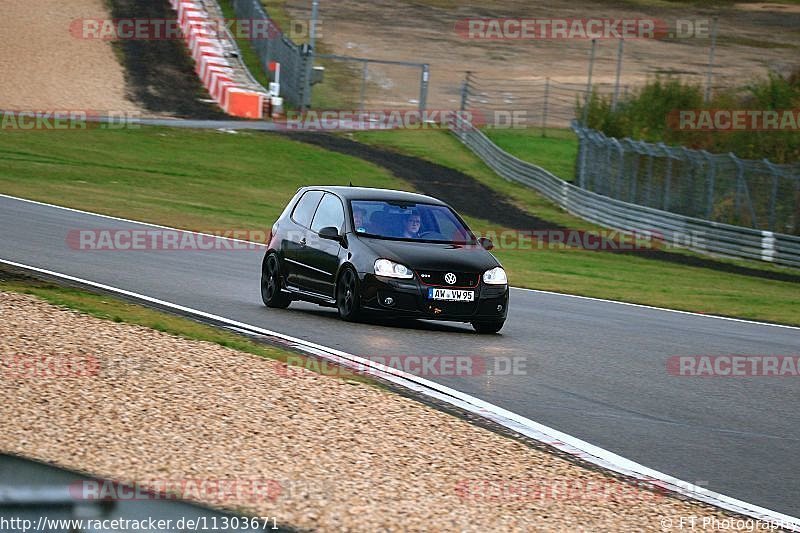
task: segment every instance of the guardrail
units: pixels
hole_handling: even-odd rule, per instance
[[[523,184],[534,189],[570,213],[596,224],[622,231],[642,233],[650,232],[659,236],[669,243],[698,252],[722,255],[727,257],[760,260],[786,266],[800,267],[800,237],[742,227],[694,218],[634,204],[615,199],[582,189],[533,164],[521,160],[504,151],[460,114],[451,127],[451,132],[491,168],[505,179]]]

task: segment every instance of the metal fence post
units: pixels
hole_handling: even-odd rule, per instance
[[[613,191],[611,181],[611,175],[610,171],[611,167],[612,155],[613,146],[612,143],[606,143],[606,160],[605,167],[606,171],[604,174],[604,194],[608,196],[613,196]]]
[[[734,161],[737,167],[735,206],[737,216],[740,212],[741,208],[741,195],[744,193],[748,209],[748,213],[751,219],[751,225],[753,228],[757,228],[757,218],[752,204],[752,200],[749,193],[749,188],[744,177],[744,163],[734,154],[730,152],[730,156]]]
[[[424,112],[427,107],[427,101],[430,79],[430,67],[427,63],[422,66],[421,83],[420,88],[419,107],[420,113]]]
[[[740,207],[741,173],[741,164],[734,154],[732,152],[728,154],[730,158],[737,167],[737,173],[735,185],[734,202],[734,220],[738,220],[740,216]]]
[[[776,219],[776,205],[779,181],[779,177],[773,164],[765,158],[764,160],[765,166],[769,169],[772,177],[772,186],[769,205],[768,223],[770,231],[775,231]]]
[[[713,20],[711,43],[709,57],[709,61],[706,80],[706,84],[704,98],[704,102],[707,103],[710,101],[712,79],[713,73],[713,67],[715,52],[718,27],[718,17],[714,15]]]
[[[318,15],[319,0],[312,0],[312,11],[309,32],[309,36],[308,53],[305,58],[305,76],[303,88],[303,111],[310,109],[312,100],[312,87],[311,80],[314,63],[316,40],[316,31]]]
[[[742,176],[742,181],[743,187],[746,197],[748,207],[752,222],[752,228],[758,228],[758,218],[753,205],[752,195],[751,197],[749,185],[743,173]]]
[[[706,159],[709,169],[707,181],[707,195],[706,218],[710,220],[712,219],[714,203],[716,168],[715,160],[710,153],[703,151],[702,153]]]
[[[639,152],[638,145],[635,141],[628,139],[628,146],[633,147],[634,157],[631,168],[631,173],[629,187],[629,202],[635,203],[638,195],[638,178],[639,168],[641,161],[641,153]]]
[[[363,61],[362,76],[361,88],[360,93],[360,105],[359,109],[362,113],[365,108],[365,103],[366,93],[368,74],[368,61]]]
[[[472,71],[466,71],[465,79],[462,85],[460,111],[465,112],[468,105],[469,93]]]
[[[789,226],[792,230],[794,234],[800,233],[800,201],[798,201],[792,210],[791,221]],[[794,197],[797,199],[800,199],[800,179],[794,179],[795,187]]]
[[[667,153],[666,163],[666,167],[664,183],[662,203],[662,209],[669,212],[670,200],[670,193],[672,172],[673,160],[671,154]]]
[[[620,87],[620,80],[621,74],[623,53],[624,47],[624,39],[620,37],[619,41],[618,54],[617,60],[616,75],[615,85],[612,102],[612,111],[616,111],[619,97]]]
[[[592,97],[592,80],[597,44],[597,39],[592,39],[588,77],[587,84],[587,94],[584,106],[582,122],[584,126],[587,126],[589,107]]]
[[[695,180],[697,167],[692,153],[685,147],[681,147],[683,159],[682,172],[678,184],[679,189],[678,194],[678,211],[684,213],[693,211],[695,202],[694,191]]]
[[[646,183],[646,192],[645,205],[649,206],[653,206],[652,198],[653,188],[653,175],[655,158],[655,154],[653,148],[649,146],[646,146],[647,153],[648,157],[647,172]]]
[[[542,137],[546,137],[546,130],[548,110],[550,81],[550,78],[548,77],[545,82],[545,86],[543,103],[542,118],[541,126],[542,130]]]
[[[615,194],[616,197],[622,199],[622,192],[625,187],[625,181],[626,177],[625,172],[625,151],[622,146],[620,142],[614,139],[617,149],[619,157],[619,166],[615,186],[616,189]]]

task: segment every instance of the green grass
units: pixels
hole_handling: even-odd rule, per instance
[[[291,365],[300,365],[312,371],[320,370],[320,366],[301,355],[261,343],[254,342],[246,337],[232,333],[185,318],[127,302],[112,296],[94,293],[70,287],[64,287],[41,281],[21,277],[17,274],[5,271],[0,267],[0,291],[21,293],[35,296],[54,305],[74,310],[100,319],[142,326],[190,340],[208,342],[239,351],[282,362],[291,361]],[[346,374],[346,381],[380,386],[374,381],[365,376],[354,374]]]
[[[557,176],[568,181],[573,181],[575,176],[575,163],[578,151],[578,141],[576,136],[571,130],[563,129],[547,129],[543,137],[541,129],[487,129],[483,132],[496,144],[519,159],[541,166]]]
[[[411,190],[411,186],[368,162],[285,139],[278,135],[258,133],[229,134],[213,131],[193,131],[146,127],[136,130],[112,130],[0,133],[0,192],[101,213],[199,231],[268,229],[299,186],[312,184],[347,184]],[[512,285],[689,310],[800,325],[800,284],[779,282],[626,256],[586,251],[524,250],[500,250],[496,253],[508,268]],[[573,217],[529,189],[498,177],[449,133],[438,131],[359,132],[357,139],[391,147],[459,169],[502,193],[519,207],[555,224],[582,229],[593,227]],[[477,231],[498,229],[484,220],[468,218]],[[771,271],[774,267],[753,262],[736,262]]]
[[[31,133],[0,133],[0,190],[9,194],[106,214],[199,231],[222,229],[261,230],[269,228],[299,187],[305,184],[347,185],[350,180],[379,187],[410,188],[383,169],[369,163],[276,136],[257,133],[230,133],[145,127],[131,130],[58,131]]]

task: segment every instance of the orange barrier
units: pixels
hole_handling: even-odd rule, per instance
[[[239,117],[250,118],[262,118],[263,114],[263,94],[236,88],[230,88],[227,92],[223,107],[230,115]]]
[[[238,117],[256,119],[263,119],[263,105],[267,94],[241,85],[234,81],[235,75],[234,64],[225,57],[224,49],[219,39],[208,30],[207,22],[209,17],[202,4],[193,0],[170,0],[170,5],[178,14],[178,20],[184,36],[184,41],[196,63],[195,71],[211,96],[227,114]]]

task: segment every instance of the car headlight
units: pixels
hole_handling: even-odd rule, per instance
[[[487,284],[494,285],[498,285],[507,284],[508,280],[505,270],[501,267],[497,267],[487,271],[483,275],[483,282]]]
[[[405,279],[411,279],[414,275],[412,271],[402,264],[396,263],[387,259],[379,259],[375,261],[374,268],[375,274],[380,276]]]

